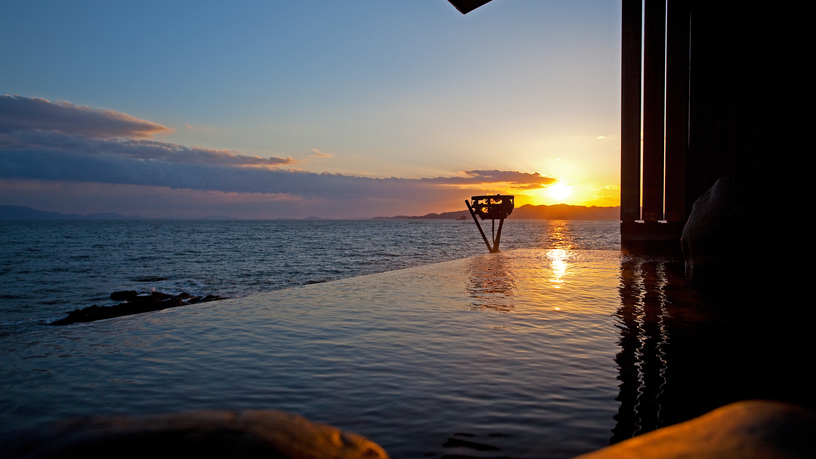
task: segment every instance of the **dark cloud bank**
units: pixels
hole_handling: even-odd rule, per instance
[[[304,198],[342,202],[353,200],[422,200],[437,202],[458,196],[463,199],[469,195],[468,190],[477,191],[497,183],[509,184],[518,189],[543,188],[556,180],[536,173],[489,170],[473,170],[464,172],[461,176],[412,179],[398,178],[374,178],[278,169],[297,162],[291,158],[247,156],[234,151],[190,147],[149,139],[153,135],[171,132],[169,128],[122,113],[79,106],[66,102],[52,102],[42,99],[0,95],[0,178],[15,179],[120,184],[234,193],[288,194]]]

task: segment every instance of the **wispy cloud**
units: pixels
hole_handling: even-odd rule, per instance
[[[329,158],[334,156],[331,154],[324,153],[316,149],[313,149],[314,155],[311,156],[313,156],[323,158]]]
[[[537,172],[529,173],[514,171],[486,170],[472,170],[468,171],[464,171],[461,176],[447,177],[425,178],[419,180],[436,184],[455,185],[464,185],[497,184],[501,183],[513,188],[524,189],[536,189],[543,188],[557,181],[555,178],[544,176]]]
[[[172,130],[164,126],[111,110],[95,109],[85,106],[80,106],[64,101],[51,102],[46,99],[4,95],[0,95],[0,133],[11,133],[17,131],[27,131],[38,130],[77,134],[105,138],[119,137],[136,138],[149,138],[156,134],[172,132]]]
[[[182,164],[234,167],[275,167],[294,163],[293,158],[247,156],[235,151],[182,146],[177,144],[146,139],[154,134],[171,132],[169,128],[119,112],[83,107],[66,102],[53,103],[44,99],[2,95],[0,99],[0,149],[5,150],[11,158],[15,152],[32,155],[29,161],[37,157],[42,161],[64,162],[68,153],[73,158],[90,155],[105,155],[110,157],[102,160],[108,163],[130,159]]]
[[[67,134],[59,132],[37,130],[35,131],[19,131],[9,134],[0,134],[0,149],[10,151],[26,151],[43,155],[73,153],[80,155],[99,155],[118,156],[124,159],[150,160],[171,163],[209,165],[229,167],[262,166],[273,167],[295,163],[292,158],[246,156],[234,151],[210,149],[195,147],[187,147],[172,143],[149,140],[117,138],[112,139],[92,137],[80,134]]]

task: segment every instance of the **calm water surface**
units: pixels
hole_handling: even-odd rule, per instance
[[[111,305],[110,294],[117,290],[158,291],[176,294],[185,291],[194,295],[215,295],[238,297],[291,287],[381,272],[478,255],[487,252],[473,222],[434,220],[381,220],[315,221],[293,220],[255,221],[0,221],[0,327],[30,322],[43,323],[63,317],[66,311],[98,304]],[[616,221],[569,221],[511,220],[504,226],[502,249],[529,248],[618,249],[620,244]]]
[[[680,260],[621,256],[616,222],[508,221],[501,254],[487,255],[472,223],[434,221],[284,222],[0,222],[2,318],[0,325],[0,436],[74,415],[142,414],[211,408],[285,410],[362,434],[382,445],[394,458],[457,457],[567,458],[698,415],[729,402],[754,398],[784,400],[815,407],[811,381],[803,371],[811,362],[810,322],[779,313],[796,288],[766,288],[767,282],[750,282],[725,293],[700,290],[686,280]],[[131,288],[229,295],[236,299],[64,327],[42,325],[66,310],[104,302],[111,291]]]
[[[44,327],[0,339],[5,364],[0,374],[3,427],[28,426],[70,416],[119,413],[133,414],[208,408],[282,409],[360,433],[381,444],[395,458],[468,454],[521,457],[568,457],[609,444],[619,404],[614,358],[618,349],[615,313],[619,305],[619,254],[613,251],[519,250],[294,288],[202,305],[67,327]],[[486,452],[457,445],[457,439],[492,447]]]

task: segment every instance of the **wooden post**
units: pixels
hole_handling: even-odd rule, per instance
[[[645,5],[644,46],[643,145],[643,221],[648,222],[656,222],[663,219],[664,163],[664,126],[665,62],[665,28],[666,0],[646,0]]]
[[[468,200],[464,200],[472,217],[477,226],[482,237],[490,253],[494,252],[482,228],[470,203]]]
[[[633,222],[640,219],[641,116],[641,62],[642,30],[642,0],[623,0],[622,9],[621,121],[621,222]]]
[[[499,248],[502,230],[504,219],[503,217],[500,221],[500,222],[498,230],[493,246],[495,252],[497,253],[499,252]]]
[[[689,98],[690,0],[668,0],[667,12],[666,51],[666,157],[665,217],[668,222],[684,223],[687,217],[686,210],[686,158],[689,134]]]

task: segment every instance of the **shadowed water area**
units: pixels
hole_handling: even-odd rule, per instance
[[[142,414],[209,408],[285,410],[362,434],[381,445],[395,458],[440,457],[571,457],[705,412],[735,400],[765,398],[810,404],[810,381],[802,375],[803,362],[809,362],[797,326],[768,313],[774,296],[697,288],[685,278],[682,261],[622,256],[618,250],[583,250],[555,247],[520,249],[274,291],[236,299],[64,327],[9,327],[1,336],[0,430],[8,432],[71,416],[110,414]],[[561,240],[576,240],[574,232]]]

